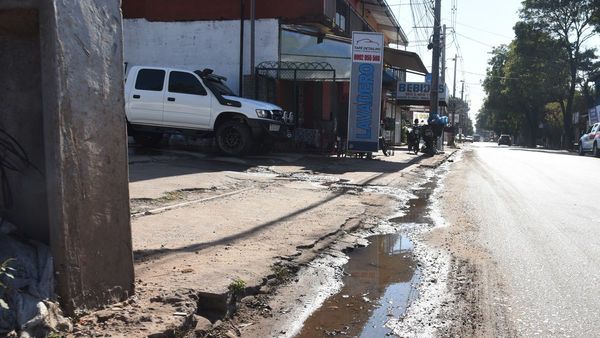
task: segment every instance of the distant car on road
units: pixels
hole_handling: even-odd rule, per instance
[[[466,136],[464,140],[466,142],[470,142],[472,143],[474,139],[473,140],[473,136]]]
[[[480,142],[482,140],[481,135],[477,134],[473,135],[473,141],[476,142]]]
[[[596,123],[589,129],[587,133],[582,136],[579,141],[579,155],[583,155],[587,152],[591,152],[595,157],[600,157],[600,123]]]
[[[503,134],[499,137],[498,142],[498,146],[503,145],[512,146],[512,140],[509,134]]]

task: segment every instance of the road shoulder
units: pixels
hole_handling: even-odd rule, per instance
[[[364,245],[363,240],[350,234],[357,230],[372,227],[376,220],[390,214],[397,201],[385,189],[407,189],[421,170],[439,165],[450,154],[427,158],[398,152],[394,157],[379,157],[372,161],[359,159],[311,157],[275,163],[270,159],[226,164],[217,160],[214,166],[206,164],[207,159],[177,158],[160,162],[161,168],[153,167],[153,161],[138,163],[134,185],[136,197],[149,205],[137,205],[137,215],[132,222],[136,263],[136,295],[125,302],[115,304],[101,311],[82,315],[76,327],[78,336],[109,334],[131,337],[154,336],[179,336],[187,331],[202,337],[210,332],[239,333],[236,328],[224,323],[224,319],[231,318],[246,296],[268,297],[280,284],[334,243],[341,243],[348,248]],[[161,210],[163,203],[171,207]],[[177,174],[169,177],[172,170]]]

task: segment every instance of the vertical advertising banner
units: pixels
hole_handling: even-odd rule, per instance
[[[384,42],[383,33],[361,32],[353,32],[352,41],[352,69],[350,87],[348,125],[348,147],[349,151],[370,152],[378,152],[381,105],[383,61]]]

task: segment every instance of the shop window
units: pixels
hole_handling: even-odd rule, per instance
[[[346,19],[344,15],[338,12],[336,12],[335,18],[335,22],[338,27],[343,31],[345,31],[346,23]]]
[[[341,0],[337,0],[336,2],[336,6],[335,23],[340,29],[341,31],[345,32],[348,30],[347,27],[347,16],[349,9],[348,5],[345,1]]]

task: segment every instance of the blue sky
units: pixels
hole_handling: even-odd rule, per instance
[[[518,12],[521,7],[521,0],[442,0],[442,23],[447,25],[448,38],[446,82],[449,86],[450,93],[452,93],[452,83],[454,68],[454,54],[460,55],[457,67],[457,96],[460,96],[460,80],[465,80],[465,98],[470,102],[472,119],[477,114],[483,102],[485,95],[481,83],[485,77],[488,61],[490,57],[489,53],[494,46],[510,43],[514,35],[512,28],[518,19]],[[406,49],[418,53],[427,67],[431,70],[431,51],[427,50],[426,43],[427,37],[432,34],[432,29],[423,27],[432,26],[432,13],[426,14],[426,6],[431,7],[431,0],[386,0],[389,4],[409,39],[409,45]],[[409,80],[422,81],[422,77],[409,78]],[[453,19],[453,7],[457,9]]]

